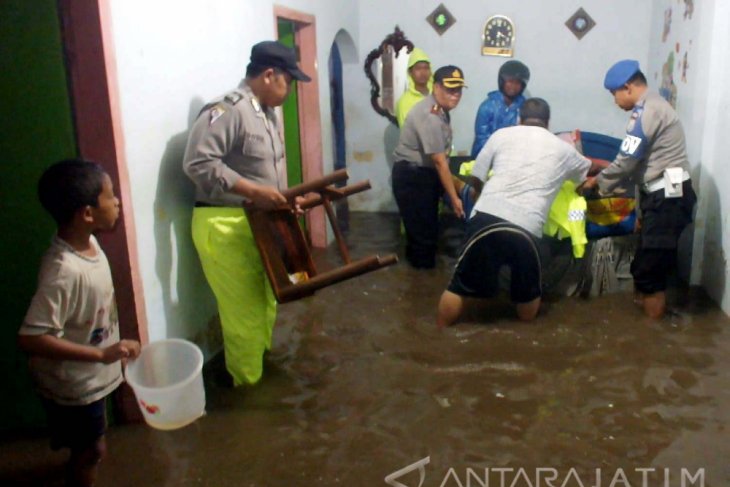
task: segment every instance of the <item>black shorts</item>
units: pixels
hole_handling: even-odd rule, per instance
[[[528,231],[493,215],[477,212],[468,222],[466,243],[457,262],[455,271],[447,289],[456,294],[467,297],[487,298],[496,296],[499,291],[499,271],[505,264],[511,271],[510,297],[515,303],[527,303],[541,296],[541,267],[540,256],[536,240]]]
[[[87,405],[77,406],[61,405],[49,399],[43,398],[42,403],[47,415],[51,449],[56,450],[67,447],[76,450],[88,448],[104,435],[106,430],[106,404],[105,397]]]

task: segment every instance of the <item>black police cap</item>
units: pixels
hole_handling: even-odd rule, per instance
[[[297,65],[296,52],[293,48],[288,47],[276,41],[264,41],[256,44],[252,47],[250,59],[250,63],[264,67],[273,67],[281,69],[289,73],[294,79],[307,82],[312,80],[310,77],[301,71]]]

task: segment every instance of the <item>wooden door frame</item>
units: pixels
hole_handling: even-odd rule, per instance
[[[274,4],[274,27],[278,37],[278,20],[282,19],[294,22],[296,26],[295,33],[295,43],[299,50],[301,69],[313,79],[309,83],[297,82],[298,106],[300,125],[300,137],[303,181],[309,181],[323,177],[321,130],[321,123],[319,101],[319,75],[317,67],[316,26],[315,16]],[[307,213],[307,227],[312,247],[325,247],[327,243],[326,217],[324,211],[320,206]]]
[[[67,73],[79,156],[102,164],[113,180],[121,203],[121,215],[114,231],[100,236],[113,273],[121,337],[140,340],[143,344],[148,342],[148,330],[142,281],[140,273],[129,179],[125,154],[111,21],[110,0],[59,0],[59,14],[61,21]],[[125,385],[114,398],[121,421],[141,421],[141,414],[131,391]]]

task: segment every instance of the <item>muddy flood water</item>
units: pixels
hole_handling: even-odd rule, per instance
[[[186,428],[166,433],[141,425],[114,426],[108,433],[109,456],[101,466],[99,486],[294,486],[521,487],[730,486],[730,320],[698,290],[673,297],[675,312],[660,322],[647,321],[626,292],[587,299],[568,297],[550,299],[534,324],[518,323],[509,304],[480,312],[450,328],[438,331],[434,321],[437,299],[448,281],[454,258],[443,255],[434,271],[416,271],[402,263],[320,291],[315,297],[281,306],[263,381],[255,387],[232,389],[217,384],[210,369],[206,377],[207,415]],[[2,443],[1,485],[55,485],[64,457],[49,450],[43,437]],[[349,237],[353,257],[400,252],[398,222],[390,215],[352,214]],[[337,262],[335,247],[318,256],[319,262]]]

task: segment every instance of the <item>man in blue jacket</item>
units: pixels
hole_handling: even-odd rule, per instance
[[[505,127],[517,125],[520,108],[525,100],[523,93],[530,78],[529,68],[518,60],[511,60],[504,63],[501,67],[498,74],[498,84],[499,90],[492,91],[481,104],[477,112],[475,123],[475,137],[472,148],[471,157],[475,159],[490,136],[497,130]]]

